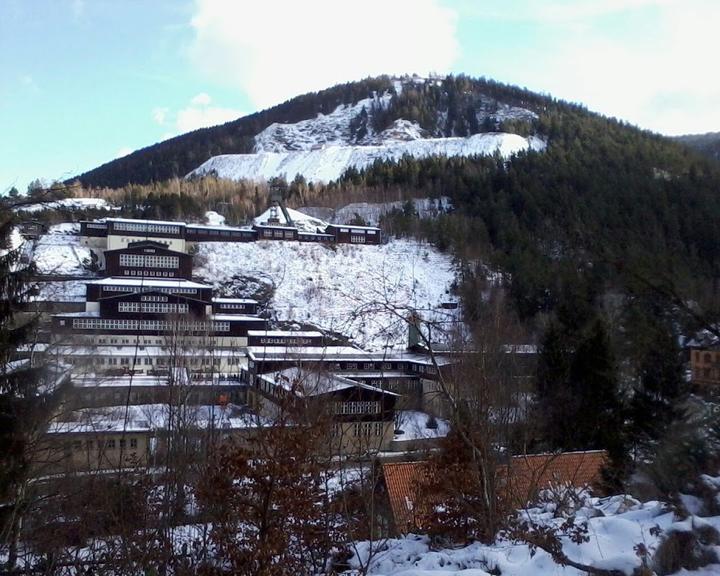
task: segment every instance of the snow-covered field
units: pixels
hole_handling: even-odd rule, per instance
[[[457,311],[436,310],[439,304],[449,299],[450,287],[455,277],[455,267],[450,257],[429,244],[401,238],[379,246],[338,245],[334,247],[308,243],[273,241],[261,241],[253,243],[207,243],[198,245],[194,273],[205,281],[221,288],[249,276],[275,288],[269,306],[277,320],[311,324],[348,335],[358,344],[376,349],[388,345],[406,344],[407,327],[403,316],[413,309],[419,310],[425,319],[448,319],[448,313],[455,315]]]
[[[526,138],[515,134],[497,133],[483,133],[464,138],[445,138],[423,139],[406,142],[396,142],[371,146],[330,146],[319,149],[279,152],[265,152],[250,154],[231,154],[212,157],[190,173],[188,177],[214,174],[221,178],[236,180],[267,180],[273,177],[283,175],[290,181],[299,173],[309,181],[327,182],[338,179],[350,166],[360,169],[370,166],[377,160],[387,160],[398,161],[404,157],[423,158],[434,156],[458,156],[463,157],[499,153],[506,158],[523,150],[544,150],[545,141],[533,136]]]
[[[43,274],[82,275],[88,273],[85,265],[90,263],[91,257],[89,248],[80,245],[78,233],[80,229],[79,224],[71,223],[65,223],[52,226],[49,231],[38,240],[35,246],[33,254],[33,260],[37,267],[38,273]]]

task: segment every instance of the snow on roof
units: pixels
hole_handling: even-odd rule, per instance
[[[206,284],[202,284],[186,280],[166,279],[140,278],[111,277],[89,282],[86,284],[103,286],[112,285],[117,285],[139,287],[156,287],[179,288],[198,288],[196,289],[212,288],[212,286]]]
[[[394,396],[398,395],[379,388],[355,381],[343,376],[331,373],[305,370],[297,367],[291,367],[281,371],[260,375],[259,378],[289,391],[294,391],[297,395],[307,397],[325,394],[351,388],[360,388],[375,391]]]
[[[88,433],[147,432],[166,429],[171,417],[169,404],[146,404],[82,409],[66,415],[67,419],[52,421],[48,429],[49,434],[66,433]],[[253,413],[243,405],[229,404],[225,406],[211,405],[186,405],[181,407],[183,420],[188,428],[206,429],[211,427],[225,429],[234,429],[253,428],[259,425],[264,425],[265,421]],[[173,407],[175,412],[172,417],[177,417],[177,408]]]
[[[331,347],[323,346],[249,346],[247,349],[249,358],[261,361],[266,361],[290,359],[324,359],[328,358],[343,359],[346,357],[359,358],[367,358],[366,353],[360,349],[348,346],[335,346]]]
[[[258,304],[258,300],[247,298],[235,298],[217,297],[212,298],[212,302],[221,304],[226,303],[230,304],[231,303],[254,304]]]
[[[187,223],[180,221],[171,221],[153,220],[141,219],[119,218],[106,218],[106,222],[122,222],[127,223],[148,224],[171,225],[183,227],[187,225]]]
[[[356,230],[367,230],[380,231],[380,228],[372,226],[362,226],[343,224],[329,224],[328,226],[335,228],[344,228]]]
[[[279,337],[323,337],[322,332],[316,331],[294,331],[272,330],[262,331],[264,330],[248,330],[248,336],[256,336]]]
[[[244,321],[267,322],[264,318],[258,316],[235,314],[213,314],[209,317],[213,320],[224,321]]]

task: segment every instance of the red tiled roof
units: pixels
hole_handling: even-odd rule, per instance
[[[521,506],[533,498],[538,490],[554,485],[564,484],[578,487],[591,486],[599,482],[601,471],[607,460],[607,453],[603,451],[586,451],[555,454],[538,454],[513,457],[510,464],[499,466],[497,473],[501,480],[503,494],[510,497],[514,506]],[[426,508],[427,503],[417,503],[416,498],[416,488],[426,472],[426,462],[383,463],[383,473],[397,532],[404,533],[418,527],[421,508]]]

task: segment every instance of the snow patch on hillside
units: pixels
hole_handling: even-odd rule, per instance
[[[104,210],[109,211],[118,209],[106,200],[101,198],[67,198],[45,203],[32,204],[15,208],[19,212],[27,212],[31,213],[46,210],[55,210],[59,209],[74,210]]]
[[[464,138],[437,138],[395,142],[369,146],[330,146],[320,149],[223,155],[213,157],[191,172],[187,177],[212,175],[233,180],[266,180],[283,174],[289,181],[299,173],[309,181],[329,182],[337,179],[350,167],[361,169],[368,167],[378,160],[398,161],[406,156],[420,159],[433,156],[464,157],[498,153],[505,158],[522,151],[531,150],[542,151],[546,145],[542,139],[532,136],[526,138],[516,134],[498,133],[483,133]]]
[[[277,320],[313,324],[323,329],[343,333],[360,345],[372,349],[378,349],[388,346],[404,346],[407,340],[407,327],[403,317],[411,309],[419,309],[425,319],[447,322],[448,329],[455,327],[459,310],[438,310],[439,303],[449,299],[456,270],[451,258],[429,244],[401,238],[379,246],[336,245],[332,247],[308,243],[273,241],[260,241],[253,243],[207,243],[198,245],[194,272],[197,277],[220,288],[243,278],[257,279],[275,289],[268,306]],[[384,308],[385,304],[397,307],[400,317]],[[432,336],[442,336],[437,331]]]
[[[334,224],[346,224],[359,216],[370,225],[377,226],[382,216],[396,210],[404,210],[408,202],[412,205],[414,212],[421,218],[434,218],[441,214],[452,211],[453,207],[451,199],[445,196],[437,198],[420,198],[380,203],[352,203],[336,209],[321,207],[303,207],[302,210],[308,214]]]
[[[91,254],[89,248],[80,244],[80,225],[75,223],[64,223],[52,226],[47,233],[38,239],[34,248],[32,259],[36,266],[39,274],[52,275],[81,275],[88,274],[87,266],[91,261]]]
[[[367,124],[368,132],[363,138],[359,139],[352,134],[351,123],[353,119],[364,112],[369,115],[373,106],[383,108],[387,106],[392,96],[387,93],[381,96],[363,99],[352,105],[339,105],[332,113],[325,115],[318,113],[317,117],[290,124],[273,123],[255,136],[254,153],[271,152],[282,152],[319,149],[328,146],[341,146],[353,143],[362,144],[370,143],[374,135],[371,125]]]

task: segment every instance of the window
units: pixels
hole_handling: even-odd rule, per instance
[[[353,424],[353,435],[357,437],[382,436],[383,434],[383,422],[361,422]]]
[[[353,243],[366,243],[366,238],[364,234],[362,235],[356,234],[352,234],[350,237],[350,242]]]
[[[347,402],[340,402],[335,404],[335,414],[347,414],[354,415],[380,413],[381,411],[381,403],[378,401],[351,401]]]
[[[113,227],[114,231],[121,231],[149,233],[173,234],[178,235],[180,232],[180,227],[175,225],[170,225],[134,222],[113,222]]]
[[[137,439],[133,438],[131,439],[130,440],[130,448],[132,449],[136,449],[137,447]]]
[[[119,448],[122,449],[120,450],[125,449],[126,445],[126,440],[124,439],[120,439],[119,442]]]
[[[106,443],[106,448],[109,449],[114,450],[116,446],[115,439],[108,439]]]
[[[153,313],[168,314],[175,313],[186,314],[189,310],[189,305],[185,303],[175,304],[148,302],[120,302],[118,308],[118,312],[129,313]]]
[[[120,266],[126,267],[143,268],[164,268],[175,269],[179,268],[180,261],[178,256],[162,256],[154,255],[132,254],[121,254],[119,260]]]

